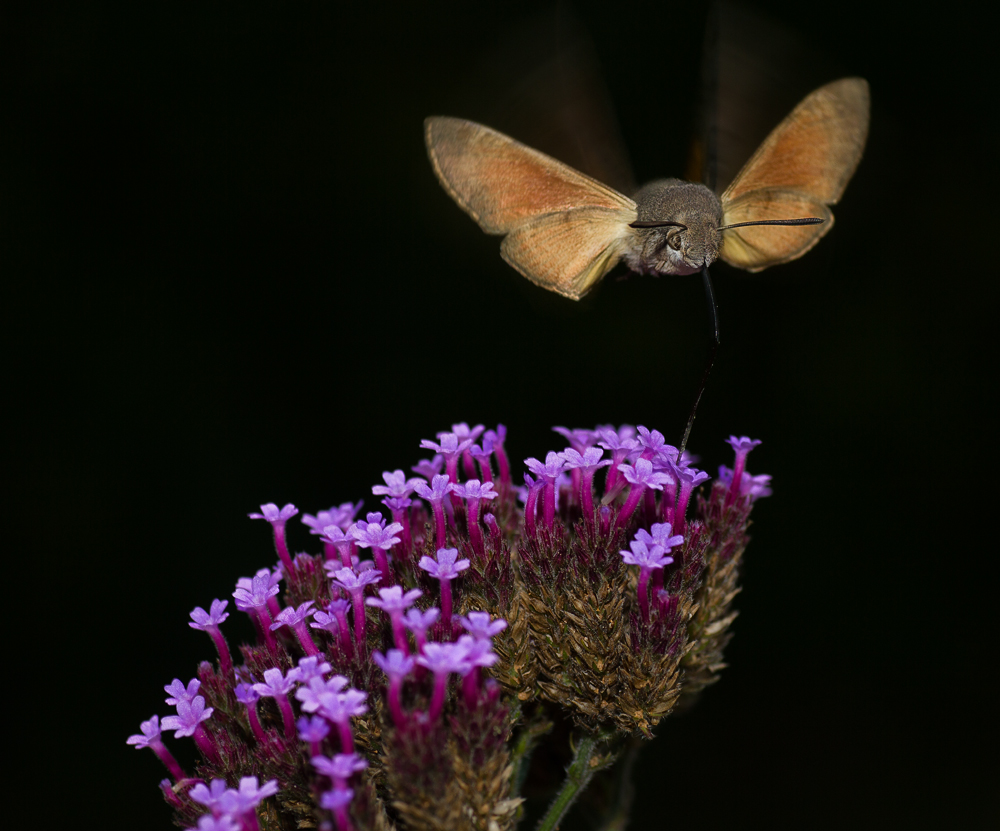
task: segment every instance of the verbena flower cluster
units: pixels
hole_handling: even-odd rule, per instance
[[[506,430],[460,424],[420,444],[434,455],[413,467],[414,478],[397,469],[372,488],[385,510],[362,513],[361,500],[300,517],[322,545],[322,554],[290,554],[285,525],[300,512],[292,505],[264,505],[250,517],[269,522],[280,563],[237,582],[232,603],[254,623],[256,643],[240,645],[237,662],[222,631],[230,601],[217,599],[192,611],[189,625],[210,635],[219,661],[202,663],[189,683],[176,679],[164,688],[176,714],[151,717],[127,743],[156,752],[172,776],[160,784],[179,826],[209,831],[320,827],[324,829],[504,829],[514,827],[522,812],[519,788],[527,772],[531,751],[558,717],[593,736],[646,735],[671,709],[688,704],[721,670],[751,505],[768,491],[769,476],[750,476],[744,462],[757,442],[731,436],[735,459],[705,494],[708,476],[654,430],[637,428],[555,429],[570,446],[527,461],[522,484],[513,480],[504,446]],[[164,745],[163,731],[194,739],[200,758],[191,776]]]

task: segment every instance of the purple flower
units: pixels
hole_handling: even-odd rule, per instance
[[[468,452],[470,456],[478,462],[482,477],[482,481],[488,483],[492,483],[492,471],[490,463],[490,459],[493,454],[493,442],[486,436],[481,447],[479,444],[474,444],[470,447]]]
[[[159,716],[153,715],[150,720],[140,723],[141,734],[135,734],[129,737],[126,743],[129,745],[134,745],[139,749],[146,748],[156,743],[160,743],[161,730],[159,724]]]
[[[449,581],[458,577],[461,571],[469,568],[471,562],[467,559],[458,560],[458,550],[454,548],[439,548],[436,553],[436,560],[424,555],[419,562],[419,567],[430,574],[438,580]]]
[[[329,561],[335,561],[335,555],[339,554],[341,566],[348,567],[352,564],[352,556],[355,551],[355,541],[352,533],[354,526],[352,525],[349,531],[345,531],[338,525],[327,525],[322,530],[321,538],[324,544],[324,550],[325,558]]]
[[[360,499],[357,503],[343,503],[338,507],[333,507],[328,511],[320,511],[316,516],[304,515],[301,521],[310,528],[310,533],[322,537],[324,545],[324,553],[326,560],[334,559],[338,554],[344,564],[350,566],[353,550],[353,540],[345,537],[344,532],[353,524],[356,513],[364,504]]]
[[[335,675],[328,679],[324,679],[320,676],[313,677],[305,684],[296,689],[295,696],[302,704],[302,710],[308,713],[316,712],[322,705],[321,699],[325,696],[336,695],[348,685],[348,679],[341,675]]]
[[[264,519],[271,523],[284,523],[292,517],[298,514],[298,509],[291,503],[287,504],[279,510],[275,503],[268,503],[260,506],[261,513],[252,513],[248,514],[249,518],[254,519]]]
[[[253,684],[253,690],[263,697],[276,697],[286,695],[294,688],[294,680],[285,677],[280,669],[276,668],[272,668],[264,671],[264,683],[257,683]]]
[[[737,495],[742,493],[741,481],[745,467],[746,457],[752,449],[761,444],[761,440],[753,440],[745,436],[741,437],[731,436],[727,441],[735,452],[735,460],[731,484],[726,504],[731,504]]]
[[[335,789],[320,794],[320,807],[330,811],[335,815],[337,829],[348,829],[352,828],[347,811],[347,807],[353,799],[354,792],[351,788]]]
[[[689,501],[694,489],[710,478],[708,474],[695,468],[671,463],[671,467],[677,480],[681,485],[671,515],[676,531],[683,534],[686,527],[686,512]]]
[[[322,534],[327,526],[336,525],[342,530],[346,530],[354,521],[356,515],[363,505],[363,499],[353,504],[349,502],[331,508],[327,511],[319,511],[316,516],[304,514],[300,520],[310,528],[310,533],[317,535]]]
[[[204,662],[190,683],[177,678],[164,688],[177,713],[143,722],[127,744],[155,751],[172,774],[160,786],[178,825],[190,825],[200,811],[210,811],[197,823],[207,831],[252,831],[261,801],[282,792],[266,814],[284,822],[312,815],[324,831],[360,829],[377,820],[382,804],[403,806],[399,775],[420,778],[439,757],[429,743],[471,754],[472,774],[512,735],[520,701],[543,700],[609,729],[649,731],[673,701],[687,654],[698,668],[704,633],[726,632],[734,586],[718,602],[690,605],[701,574],[726,563],[744,545],[750,501],[768,491],[770,476],[751,476],[742,462],[757,441],[731,437],[738,468],[698,502],[694,531],[684,534],[686,508],[706,476],[654,430],[600,426],[593,430],[554,428],[570,447],[526,460],[524,513],[519,512],[503,445],[507,431],[459,423],[424,445],[439,452],[417,468],[431,480],[408,478],[400,468],[385,472],[373,491],[388,508],[355,522],[360,502],[301,517],[324,552],[288,556],[284,525],[298,513],[293,506],[263,505],[257,517],[271,522],[281,564],[237,582],[234,608],[252,616],[258,641],[241,645],[242,666],[234,667],[219,627],[228,619],[228,599],[192,610],[189,626],[207,632],[220,650],[217,668]],[[633,579],[638,565],[637,599],[628,597],[622,620],[596,635],[592,588],[612,577]],[[606,686],[607,658],[630,651],[641,659],[628,664],[630,691],[619,708]],[[163,744],[192,736],[200,751],[194,779],[189,779]],[[417,609],[428,586],[438,580],[441,608]],[[595,476],[605,467],[603,504],[595,504]],[[279,777],[261,786],[250,776],[227,788],[248,771]],[[363,788],[361,801],[352,803],[352,782]],[[372,559],[358,560],[361,548],[371,549]],[[642,673],[655,670],[662,684]],[[373,781],[363,771],[374,764]]]
[[[770,487],[771,475],[763,474],[752,476],[744,470],[744,474],[741,484],[741,492],[746,495],[750,496],[752,502],[761,497],[771,496],[772,490]]]
[[[261,696],[254,688],[255,684],[250,683],[239,682],[234,689],[235,696],[238,701],[246,705],[250,705],[259,700]]]
[[[274,630],[286,625],[292,628],[300,644],[309,656],[319,656],[319,651],[311,637],[306,622],[314,613],[312,607],[316,601],[309,600],[295,608],[289,607],[283,610],[278,614],[270,628]]]
[[[408,647],[402,616],[405,610],[415,602],[423,593],[420,589],[412,589],[404,594],[402,589],[399,585],[379,589],[379,598],[368,597],[365,601],[367,605],[380,608],[390,616],[394,639],[397,648],[405,653]]]
[[[464,635],[458,641],[466,650],[465,660],[471,667],[489,667],[494,665],[499,661],[499,657],[494,653],[489,639],[478,639],[470,635]]]
[[[193,628],[206,631],[212,628],[216,628],[230,616],[224,611],[228,605],[228,600],[214,599],[211,604],[210,612],[206,612],[202,607],[196,607],[190,614],[192,621],[188,625]]]
[[[383,472],[382,476],[386,484],[384,486],[380,485],[376,485],[372,487],[373,494],[394,497],[408,497],[413,491],[416,484],[423,481],[415,478],[407,479],[402,470],[397,470],[393,472]]]
[[[673,562],[673,558],[665,554],[664,548],[656,543],[649,547],[643,539],[635,539],[630,544],[630,551],[621,551],[624,562],[630,565],[638,565],[640,569],[640,576],[638,584],[638,598],[642,620],[648,623],[650,618],[649,609],[648,584],[652,570],[660,569]],[[684,538],[679,538],[682,543]]]
[[[188,795],[192,800],[209,808],[214,809],[228,789],[226,782],[221,779],[214,779],[208,786],[201,782],[192,787]]]
[[[411,471],[423,477],[428,481],[432,480],[435,476],[440,474],[444,464],[444,457],[439,454],[435,454],[432,460],[422,460],[416,465],[411,467]]]
[[[475,499],[480,500],[482,499],[491,500],[495,498],[500,494],[493,490],[491,482],[483,483],[476,479],[473,479],[466,482],[453,485],[452,488],[453,492],[460,497],[468,500]]]
[[[285,534],[285,526],[288,519],[298,514],[298,509],[290,503],[279,510],[275,503],[268,503],[260,506],[262,513],[252,513],[248,515],[251,519],[264,519],[271,523],[276,550],[287,574],[294,575],[295,569],[287,545]]]
[[[467,504],[466,525],[472,547],[479,557],[485,557],[485,550],[481,528],[479,524],[479,513],[481,500],[491,500],[500,495],[492,489],[492,483],[481,484],[478,479],[472,479],[463,484],[457,484],[453,486],[453,492],[458,496],[465,499]]]
[[[333,578],[333,585],[343,589],[349,593],[382,580],[381,575],[377,569],[369,568],[362,569],[358,572],[350,568],[335,568],[333,563],[328,563],[326,569]]]
[[[458,621],[467,632],[477,640],[487,640],[507,628],[507,622],[500,618],[493,620],[488,612],[473,611],[469,613],[467,617],[459,617]]]
[[[399,649],[390,649],[386,656],[376,650],[373,654],[373,658],[376,663],[385,673],[390,680],[404,677],[411,672],[415,664],[414,656],[408,656]]]
[[[242,585],[235,590],[233,594],[238,609],[247,613],[251,616],[258,634],[270,650],[275,651],[277,647],[270,629],[271,622],[269,608],[269,600],[279,593],[279,589],[275,577],[265,570],[264,574],[259,572],[250,582],[250,587],[246,588]]]
[[[455,486],[448,475],[435,475],[431,481],[430,486],[423,483],[417,483],[414,488],[417,494],[431,503],[432,508],[435,519],[436,539],[436,548],[445,548],[446,536],[446,527],[443,503],[446,496],[454,490]]]
[[[444,704],[448,675],[455,672],[463,676],[473,668],[467,659],[467,648],[466,644],[427,642],[422,653],[417,658],[417,663],[431,671],[435,677],[435,686],[428,712],[428,720],[433,721],[439,717]]]
[[[596,447],[587,447],[581,453],[571,447],[560,454],[567,468],[573,472],[574,481],[584,518],[589,527],[593,527],[594,517],[593,490],[593,479],[598,469],[612,464],[612,459],[602,460],[603,450]]]
[[[451,610],[452,606],[451,583],[461,572],[468,568],[470,564],[468,560],[458,560],[458,548],[438,548],[436,562],[429,557],[421,557],[418,565],[429,574],[441,581],[441,609],[444,614],[445,625],[451,627]]]
[[[525,464],[534,475],[540,479],[547,482],[554,482],[559,475],[566,469],[565,461],[559,453],[548,451],[544,464],[534,457],[525,460]]]
[[[558,478],[564,471],[566,467],[565,461],[560,454],[550,451],[547,455],[544,463],[532,457],[525,460],[525,463],[531,472],[544,484],[542,510],[543,508],[543,523],[547,528],[552,529],[555,512],[555,485]]]
[[[190,680],[186,687],[179,679],[175,678],[170,685],[165,686],[164,689],[170,696],[164,701],[169,705],[174,706],[180,701],[192,701],[197,694],[202,682],[196,678]]]
[[[648,459],[639,458],[634,466],[623,464],[619,465],[619,470],[630,484],[661,490],[663,485],[673,482],[673,478],[669,474],[654,471],[651,463]]]
[[[356,753],[340,753],[331,758],[320,755],[312,757],[311,762],[318,772],[334,781],[337,787],[342,789],[348,779],[358,772],[368,767],[368,762]]]
[[[406,717],[403,711],[402,699],[403,679],[412,672],[415,662],[412,656],[407,655],[398,649],[390,649],[388,655],[384,655],[377,650],[371,654],[380,668],[389,679],[389,711],[396,726],[401,728],[406,722]]]
[[[279,613],[274,624],[271,625],[271,629],[274,630],[286,625],[293,628],[308,619],[313,613],[312,607],[316,602],[311,600],[303,603],[296,607],[287,607]]]
[[[252,609],[266,608],[268,599],[278,594],[279,589],[270,574],[266,575],[259,574],[252,579],[249,589],[239,586],[233,593],[237,608],[241,611],[248,612]]]
[[[488,441],[490,445],[494,455],[497,459],[499,478],[502,488],[508,488],[511,484],[510,471],[509,462],[504,449],[504,443],[506,436],[506,427],[499,423],[496,430],[487,430],[484,435],[484,449]]]
[[[773,493],[770,487],[771,475],[765,474],[754,476],[744,470],[739,489],[742,496],[749,496],[752,503],[758,498],[769,496]],[[731,487],[734,473],[732,469],[720,465],[718,481]]]
[[[748,454],[754,448],[762,443],[761,440],[753,440],[746,436],[738,437],[731,435],[727,441],[736,453]]]
[[[599,444],[606,449],[612,451],[612,461],[605,486],[606,495],[612,493],[617,486],[619,465],[628,458],[640,450],[639,442],[634,438],[631,431],[623,429],[617,430],[610,428],[598,428]]]
[[[190,613],[191,621],[188,625],[193,628],[205,631],[211,638],[219,655],[220,670],[223,677],[233,678],[233,664],[227,643],[218,626],[227,619],[229,615],[225,610],[228,605],[228,600],[213,599],[209,613],[201,607],[197,607]]]
[[[253,689],[262,697],[270,697],[274,699],[282,715],[286,738],[291,739],[295,736],[295,724],[293,711],[287,697],[289,692],[295,687],[294,669],[289,672],[287,677],[277,668],[273,668],[264,671],[264,683],[253,683]]]
[[[427,440],[422,440],[419,447],[429,449],[442,455],[445,460],[445,467],[450,480],[454,482],[458,481],[458,458],[473,442],[472,438],[461,439],[454,433],[438,433],[440,444]]]
[[[257,776],[241,777],[239,790],[228,788],[222,779],[214,779],[208,788],[202,783],[195,785],[188,794],[192,800],[208,807],[215,813],[238,817],[256,808],[262,801],[278,792],[278,780],[271,780],[259,787]]]
[[[312,677],[321,677],[326,673],[332,671],[332,666],[320,656],[308,656],[300,659],[296,668],[291,669],[288,673],[288,678],[298,683],[307,683]]]
[[[362,548],[372,548],[376,563],[386,583],[391,582],[392,577],[386,552],[390,548],[400,542],[400,538],[394,535],[403,530],[403,526],[399,523],[394,522],[386,526],[380,511],[367,514],[367,521],[360,520],[353,526],[350,532],[356,541],[358,546]]]
[[[331,580],[332,585],[348,592],[351,596],[354,613],[355,642],[359,650],[363,651],[366,637],[366,625],[364,607],[364,592],[366,587],[381,580],[383,575],[376,569],[367,569],[357,573],[352,569],[348,568],[332,569],[333,563],[325,563],[326,569],[334,579]]]
[[[201,696],[197,696],[191,701],[178,701],[176,707],[177,715],[168,716],[163,718],[161,724],[163,730],[174,730],[175,739],[186,736],[192,736],[202,753],[216,765],[220,762],[219,756],[213,740],[200,723],[209,719],[215,708],[205,708],[205,699]]]
[[[564,427],[554,427],[553,430],[563,436],[569,443],[574,452],[579,455],[595,444],[598,438],[596,431],[587,429],[575,429],[571,430]]]
[[[463,422],[452,425],[452,433],[461,441],[467,440],[474,441],[484,432],[484,425],[480,424],[470,428],[467,423]],[[443,432],[437,433],[438,439],[450,434]]]
[[[529,474],[525,473],[523,477],[525,485],[518,488],[518,499],[524,503],[523,517],[526,536],[534,537],[536,532],[536,520],[538,495],[542,492],[543,482],[534,480]]]
[[[477,639],[470,635],[462,635],[458,641],[458,646],[465,650],[465,661],[468,666],[468,670],[462,674],[463,678],[462,685],[466,706],[471,709],[475,708],[480,696],[481,686],[479,669],[492,666],[499,661],[499,657],[493,651],[491,641],[487,639]]]
[[[342,598],[331,600],[327,607],[327,612],[318,611],[314,613],[311,628],[318,629],[324,629],[339,639],[340,645],[345,655],[349,656],[354,652],[351,644],[350,631],[347,621],[347,610],[351,607],[351,602]]]
[[[684,539],[683,535],[671,535],[672,528],[670,523],[656,523],[651,526],[649,533],[644,529],[639,529],[636,534],[636,539],[644,543],[649,547],[654,545],[660,547],[664,553],[668,553],[671,549],[684,543]]]
[[[658,431],[655,430],[651,431],[641,425],[636,428],[639,435],[638,441],[643,448],[642,456],[647,459],[651,460],[654,456],[662,451],[666,451],[669,456],[669,450],[670,446],[666,444],[664,436]],[[676,456],[676,448],[671,448]]]
[[[582,454],[574,449],[570,448],[558,454],[562,459],[566,469],[581,469],[587,472],[593,472],[602,467],[612,464],[610,459],[602,460],[603,450],[595,447],[586,448]]]
[[[355,689],[349,689],[344,692],[331,696],[321,696],[320,703],[320,714],[338,726],[343,751],[348,752],[353,752],[353,736],[350,729],[350,718],[362,716],[369,710],[365,702],[368,693]]]
[[[174,730],[176,738],[193,735],[201,723],[209,719],[214,711],[211,707],[206,708],[204,696],[195,696],[191,701],[179,700],[176,705],[177,714],[164,717],[162,721],[162,730]]]
[[[422,652],[426,639],[426,632],[440,618],[440,610],[432,607],[424,611],[414,608],[409,609],[403,618],[404,625],[413,633],[417,652]]]
[[[170,752],[163,743],[161,737],[161,731],[158,715],[153,715],[150,720],[142,722],[140,726],[141,734],[134,734],[127,739],[127,744],[136,746],[137,749],[149,748],[153,751],[165,766],[176,781],[180,781],[187,778],[187,775]]]
[[[310,747],[310,756],[320,755],[322,747],[322,743],[330,733],[330,723],[320,716],[301,716],[296,723],[298,738],[302,741],[309,743]]]
[[[365,600],[367,605],[380,608],[388,614],[397,613],[401,614],[404,610],[413,604],[423,593],[420,589],[411,589],[404,594],[401,586],[393,586],[379,589],[379,598],[370,597]]]
[[[195,831],[239,831],[243,826],[227,815],[221,815],[217,817],[207,814],[200,817]]]
[[[623,528],[629,521],[644,491],[648,488],[662,491],[663,486],[674,481],[668,473],[654,471],[651,461],[640,457],[633,466],[623,463],[617,467],[627,481],[632,485],[625,503],[622,508],[618,518],[618,527]]]
[[[638,565],[642,569],[648,569],[661,568],[673,562],[673,558],[665,554],[663,547],[655,544],[648,547],[644,541],[636,539],[630,543],[630,551],[621,551],[624,562],[630,565]]]

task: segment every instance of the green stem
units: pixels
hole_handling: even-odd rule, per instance
[[[617,786],[615,790],[615,803],[606,815],[600,827],[600,831],[624,831],[627,825],[635,795],[635,787],[632,781],[632,774],[638,754],[643,745],[643,740],[636,737],[630,737],[624,756],[616,771]]]
[[[552,722],[536,715],[526,722],[527,724],[518,737],[512,752],[512,762],[514,766],[514,773],[512,777],[512,795],[519,795],[529,771],[532,755],[541,738],[554,728]]]
[[[596,735],[585,734],[577,743],[573,760],[568,768],[565,782],[545,815],[536,827],[536,831],[555,831],[575,801],[590,782],[596,772],[605,765],[591,764],[599,739]]]

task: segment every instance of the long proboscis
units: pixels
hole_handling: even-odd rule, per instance
[[[721,226],[718,230],[726,230],[740,227],[766,225],[781,225],[790,226],[813,225],[820,224],[826,221],[824,218],[808,217],[807,218],[791,219],[767,220],[752,221],[737,223],[725,226]]]
[[[719,227],[719,231],[748,226],[771,225],[777,225],[796,226],[820,224],[827,221],[823,218],[811,217],[806,218],[748,221]],[[636,221],[628,224],[630,228],[641,229],[664,227],[677,227],[687,231],[687,226],[681,222],[671,221],[649,220],[651,221]]]

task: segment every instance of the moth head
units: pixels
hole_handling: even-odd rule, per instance
[[[815,225],[826,221],[819,217],[763,219],[723,225],[724,209],[719,198],[705,186],[673,179],[654,182],[641,189],[635,196],[638,218],[629,225],[635,235],[631,248],[624,256],[630,268],[638,273],[683,275],[697,272],[710,265],[719,257],[724,231],[749,226],[762,225],[785,226]]]
[[[633,256],[626,258],[633,269],[642,273],[667,274],[688,274],[697,272],[718,258],[722,241],[722,206],[717,196],[705,186],[676,180],[664,180],[645,186],[635,195],[638,217],[630,226],[636,234]]]

